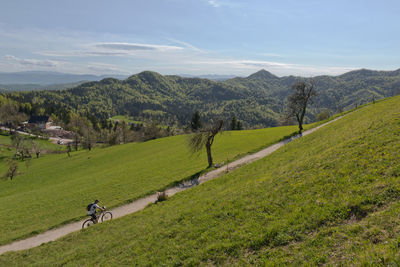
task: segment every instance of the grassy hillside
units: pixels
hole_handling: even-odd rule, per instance
[[[207,165],[205,153],[191,156],[187,147],[187,136],[182,135],[154,140],[142,143],[134,143],[106,148],[95,149],[90,152],[82,151],[72,153],[72,157],[68,158],[67,154],[49,155],[36,159],[32,159],[29,165],[20,164],[21,175],[15,177],[13,181],[0,181],[0,213],[7,216],[0,216],[0,244],[45,230],[62,223],[82,217],[85,213],[86,205],[97,198],[101,200],[103,204],[109,207],[116,206],[164,188],[204,170]],[[216,163],[230,160],[248,152],[254,151],[273,143],[297,130],[296,126],[287,126],[267,129],[226,132],[216,138],[213,148],[213,155]],[[0,170],[5,172],[6,164],[4,166]]]
[[[169,265],[272,264],[368,264],[399,263],[400,217],[400,167],[399,163],[400,155],[400,98],[396,97],[360,109],[312,134],[291,143],[265,158],[222,177],[178,194],[166,201],[129,216],[99,225],[90,229],[71,234],[57,241],[26,251],[6,254],[0,257],[0,265],[34,264],[57,265],[69,264],[74,265]]]

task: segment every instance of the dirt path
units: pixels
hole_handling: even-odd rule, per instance
[[[205,174],[196,179],[185,182],[175,187],[166,190],[167,195],[171,196],[177,193],[196,186],[207,181],[214,179],[223,174],[262,158],[270,154],[286,144],[300,137],[301,136],[296,136],[289,139],[279,142],[253,154],[244,157]],[[84,220],[76,222],[57,228],[29,238],[11,243],[6,245],[0,246],[0,255],[6,252],[21,250],[32,248],[48,242],[53,241],[72,232],[80,230]],[[153,194],[130,203],[116,208],[110,211],[113,213],[113,218],[117,218],[136,212],[145,208],[148,204],[156,202],[157,194]],[[307,135],[326,125],[331,123],[341,118],[339,117],[312,129],[303,132],[303,136]]]

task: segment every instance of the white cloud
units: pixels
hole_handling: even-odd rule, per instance
[[[286,57],[281,54],[273,53],[260,53],[259,55],[264,57],[275,58],[284,58]]]
[[[233,8],[237,8],[242,6],[242,4],[240,2],[231,0],[207,0],[207,3],[211,6],[215,8],[218,8],[223,6]]]
[[[0,60],[0,71],[8,72],[31,71],[35,70],[52,71],[80,74],[130,74],[130,72],[123,68],[117,65],[99,62],[90,62],[80,63],[56,60],[51,60],[43,59],[45,60],[33,59],[25,59],[13,56],[14,55],[7,55],[3,57],[3,61]]]
[[[16,64],[24,66],[33,67],[46,67],[50,68],[57,67],[61,62],[52,60],[48,60],[28,59],[22,59],[11,55],[7,55],[3,57],[5,60],[13,64]]]
[[[80,49],[76,49],[67,51],[41,51],[36,53],[38,54],[47,56],[58,57],[79,57],[102,56],[125,56],[130,55],[134,56],[139,54],[158,53],[164,53],[184,50],[184,48],[179,46],[163,45],[159,45],[139,43],[133,43],[111,42],[107,43],[105,42],[103,43],[98,43],[86,45],[82,45]]]
[[[256,60],[223,57],[222,53],[203,50],[187,42],[170,38],[154,43],[144,41],[135,43],[135,38],[127,39],[132,42],[121,42],[125,36],[108,35],[99,37],[81,33],[70,33],[60,36],[50,33],[38,31],[28,32],[19,32],[5,31],[0,28],[0,39],[4,38],[7,42],[0,43],[0,47],[4,54],[0,56],[0,71],[47,70],[74,73],[103,74],[117,73],[130,74],[146,70],[153,70],[165,74],[219,74],[248,75],[263,68],[279,76],[291,75],[312,76],[324,74],[335,75],[354,69],[346,67],[337,67],[287,63],[290,57],[273,53],[259,54]],[[19,54],[10,55],[17,45],[21,46],[18,50],[23,51],[24,57]],[[224,5],[224,1],[214,0],[213,5]],[[32,43],[38,44],[32,47]],[[8,46],[13,48],[7,50]],[[29,36],[28,41],[24,40]]]
[[[94,47],[107,50],[108,51],[159,51],[163,52],[164,51],[177,50],[181,50],[184,48],[176,46],[160,45],[145,44],[133,43],[100,43],[95,45],[94,46]]]
[[[200,69],[204,69],[207,65],[209,69],[219,70],[217,73],[221,74],[242,74],[248,75],[261,69],[265,69],[276,75],[281,76],[292,75],[305,76],[328,75],[338,75],[357,68],[343,67],[317,66],[277,62],[271,61],[249,60],[225,60],[211,59],[204,61],[194,61],[186,62],[187,64],[191,64],[199,66],[204,66]],[[220,69],[225,71],[224,73],[220,73]],[[208,72],[212,74],[216,72]]]
[[[163,74],[226,74],[244,76],[255,72],[261,69],[265,69],[278,76],[294,75],[301,76],[332,75],[338,75],[357,68],[305,65],[271,61],[224,59],[203,54],[191,54],[181,53],[179,54],[150,54],[146,55],[132,56],[130,62],[122,64],[114,64],[103,62],[87,62],[83,63],[64,60],[32,59],[24,59],[9,55],[3,57],[4,61],[0,63],[0,71],[46,70],[73,73],[104,74],[118,73],[121,74],[131,74],[147,70],[157,71]]]
[[[189,43],[175,39],[171,38],[167,39],[175,43],[182,45],[187,48],[187,49],[192,50],[196,52],[203,53],[207,53],[207,52]]]
[[[79,72],[81,73],[85,73],[104,74],[131,74],[131,73],[124,69],[123,69],[116,65],[112,64],[103,63],[99,63],[91,62],[93,63],[89,63],[83,67],[90,72]]]
[[[215,0],[208,0],[208,4],[214,7],[219,7],[220,5],[221,4],[217,4],[219,3]]]

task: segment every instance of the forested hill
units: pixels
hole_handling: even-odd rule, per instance
[[[284,103],[294,82],[302,77],[290,76],[278,77],[263,69],[245,78],[235,78],[220,82],[197,78],[185,78],[178,76],[164,76],[154,72],[145,71],[123,80],[107,78],[97,82],[88,82],[71,89],[56,91],[41,91],[9,94],[12,98],[22,102],[31,102],[34,109],[40,107],[46,109],[46,113],[53,113],[59,117],[63,117],[71,110],[94,115],[100,119],[119,114],[132,116],[138,120],[157,119],[166,124],[180,123],[185,124],[189,121],[194,111],[198,110],[206,120],[212,118],[221,118],[228,119],[236,116],[246,127],[267,126],[278,125],[280,116],[284,111]],[[400,69],[395,71],[373,71],[363,69],[349,72],[339,76],[319,76],[314,78],[319,95],[310,110],[309,120],[315,120],[315,116],[325,108],[329,109],[332,113],[378,99],[400,93]]]

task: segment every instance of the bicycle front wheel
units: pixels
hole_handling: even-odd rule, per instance
[[[111,220],[113,216],[111,212],[108,211],[104,213],[103,214],[101,218],[101,220],[102,222],[107,220]]]
[[[82,226],[82,229],[87,228],[93,225],[95,223],[90,219],[89,219],[85,221]]]

